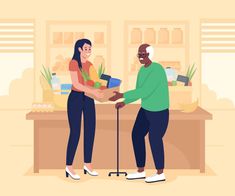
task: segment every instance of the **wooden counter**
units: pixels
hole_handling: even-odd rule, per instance
[[[205,171],[205,120],[209,120],[212,119],[212,115],[206,111],[199,107],[192,113],[185,113],[173,110],[170,111],[170,120],[166,134],[164,137],[165,151],[165,162],[166,168],[195,169],[200,169],[201,173]],[[26,115],[26,120],[34,120],[34,172],[39,172],[39,169],[54,169],[65,168],[65,164],[66,150],[69,132],[69,128],[67,118],[67,111],[59,111],[57,112],[47,113],[45,112],[41,113],[31,112]],[[96,104],[96,114],[97,118],[96,133],[93,155],[93,161],[94,168],[102,168],[107,169],[116,167],[116,111],[113,104]],[[131,104],[120,110],[120,167],[125,169],[136,168],[135,161],[131,138],[131,132],[138,111],[141,106],[137,104]],[[82,130],[78,149],[74,161],[74,168],[82,168],[83,162],[83,128]],[[146,149],[147,153],[146,168],[154,168],[154,165],[148,139],[146,136]]]

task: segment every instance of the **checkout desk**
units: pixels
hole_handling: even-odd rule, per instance
[[[170,119],[167,131],[164,137],[165,157],[165,169],[200,169],[200,172],[205,172],[205,120],[212,120],[212,115],[203,109],[198,107],[193,113],[185,113],[175,110],[170,110]],[[26,115],[26,120],[34,120],[34,172],[39,172],[40,169],[64,169],[65,165],[66,151],[69,133],[69,128],[66,111],[58,111],[54,112],[31,112]],[[116,168],[116,110],[113,104],[96,104],[96,133],[93,151],[93,157],[92,162],[95,169],[112,169]],[[139,104],[130,104],[120,110],[120,167],[126,169],[131,169],[136,168],[135,159],[132,144],[131,136],[132,128],[140,106]],[[73,164],[75,168],[83,168],[83,123],[82,125],[81,135],[76,155]],[[146,168],[153,169],[154,165],[148,139],[146,136]]]

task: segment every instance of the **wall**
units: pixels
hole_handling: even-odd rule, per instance
[[[200,0],[196,1],[182,0],[174,1],[164,0],[166,1],[153,0],[137,1],[139,0],[119,1],[102,0],[96,1],[95,0],[85,1],[74,0],[58,1],[53,0],[47,1],[33,1],[28,0],[14,1],[10,0],[6,1],[1,1],[1,5],[0,18],[33,18],[36,22],[36,39],[35,66],[36,80],[35,101],[41,101],[41,88],[39,82],[39,76],[41,65],[46,63],[46,47],[45,49],[46,42],[46,20],[111,20],[111,31],[112,47],[111,52],[112,74],[118,77],[123,77],[123,67],[125,67],[123,49],[124,45],[123,41],[124,21],[127,20],[185,20],[190,22],[190,62],[196,62],[199,70],[193,81],[194,85],[194,97],[199,97],[200,87],[200,36],[200,19],[207,18],[235,18],[234,6],[230,6],[234,4],[232,0],[217,1],[207,0]]]

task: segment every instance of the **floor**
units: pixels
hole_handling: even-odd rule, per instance
[[[33,142],[33,123],[25,120],[25,114],[29,111],[23,110],[21,111],[0,111],[1,120],[0,127],[0,151],[2,159],[1,162],[0,195],[41,195],[67,195],[72,194],[101,195],[119,195],[123,194],[138,195],[158,194],[167,195],[197,195],[201,194],[220,195],[235,195],[234,182],[233,178],[235,161],[234,156],[235,144],[234,140],[235,132],[235,124],[232,124],[235,115],[235,111],[213,111],[214,119],[206,123],[206,173],[202,174],[197,170],[165,170],[165,174],[167,178],[166,182],[147,184],[142,180],[134,181],[127,181],[123,176],[117,177],[107,177],[109,170],[98,170],[101,176],[97,177],[84,176],[81,170],[76,171],[81,175],[81,181],[74,181],[70,179],[66,179],[64,175],[64,170],[40,170],[40,174],[34,174],[32,169],[33,159],[33,150],[32,146]],[[146,170],[149,176],[155,172],[152,170]]]

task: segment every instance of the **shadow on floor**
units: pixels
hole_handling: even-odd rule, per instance
[[[203,177],[212,176],[216,176],[216,174],[214,170],[207,165],[206,166],[206,172],[204,173],[199,173],[201,172],[197,169],[191,169],[193,170],[185,169],[167,169],[165,170],[165,174],[167,178],[167,182],[173,182],[179,177],[188,176]],[[79,184],[80,183],[97,180],[101,181],[103,180],[107,181],[107,180],[124,182],[131,183],[137,182],[141,183],[145,182],[143,180],[139,180],[131,181],[126,180],[124,175],[120,175],[119,177],[114,175],[110,177],[108,175],[109,172],[115,170],[110,170],[98,169],[99,175],[98,177],[92,177],[88,175],[84,175],[82,170],[76,170],[77,173],[81,176],[81,180],[79,180]],[[72,178],[67,178],[66,179],[64,170],[60,169],[43,169],[38,173],[34,173],[33,171],[33,167],[31,167],[25,172],[24,176],[47,177],[55,177],[60,179],[66,182],[73,183],[77,183],[77,181],[70,179]],[[152,175],[155,171],[153,170],[146,170],[147,176]],[[128,172],[133,172],[136,170],[126,170],[128,174]],[[164,184],[164,182],[162,182],[158,184]]]

